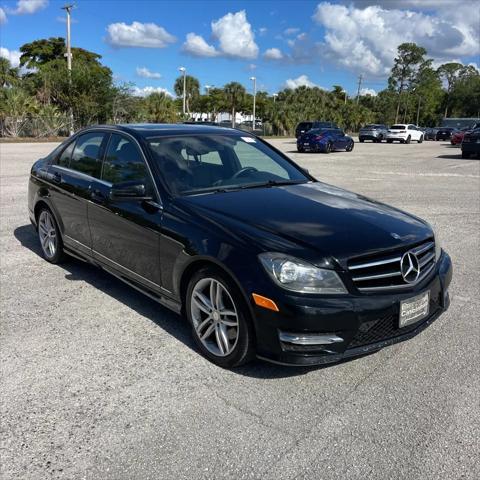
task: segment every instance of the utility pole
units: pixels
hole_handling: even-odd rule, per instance
[[[250,81],[251,79],[253,82],[253,113],[252,126],[252,130],[255,130],[255,123],[256,97],[256,77],[250,77]]]
[[[358,78],[358,83],[357,96],[356,100],[357,104],[359,103],[360,93],[361,86],[363,78],[363,76],[361,73]]]
[[[69,88],[71,94],[72,80],[71,74],[72,66],[71,39],[71,11],[75,4],[69,4],[60,8],[66,11],[67,15],[67,51],[65,55],[67,58],[67,65],[69,81]],[[74,126],[73,109],[70,104],[70,137],[74,132]]]
[[[184,67],[180,67],[177,69],[183,73],[183,115],[187,114],[186,113],[186,68]]]
[[[420,108],[421,104],[421,98],[422,97],[418,96],[418,104],[417,109],[416,124],[418,127],[419,123]]]

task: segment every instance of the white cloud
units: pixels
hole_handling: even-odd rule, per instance
[[[176,38],[161,27],[153,23],[142,23],[134,21],[130,26],[123,22],[110,24],[107,28],[108,35],[106,41],[114,47],[134,47],[157,48],[164,48],[170,44],[175,42]]]
[[[261,36],[265,35],[267,33],[268,29],[265,27],[260,27],[258,31]]]
[[[472,55],[480,50],[478,39],[468,26],[453,22],[447,17],[443,18],[435,14],[391,8],[387,9],[376,5],[358,9],[353,5],[347,6],[323,2],[318,5],[313,18],[316,22],[324,27],[326,31],[323,43],[319,45],[318,51],[321,55],[337,64],[355,71],[363,71],[372,75],[386,75],[392,66],[398,45],[404,42],[414,42],[426,48],[429,55],[440,59],[450,55]],[[471,13],[474,17],[480,15],[473,8]]]
[[[192,32],[187,34],[186,40],[183,45],[182,50],[194,56],[203,57],[211,57],[218,56],[219,52],[215,48],[214,46],[208,44],[201,36],[196,34]]]
[[[5,24],[7,21],[7,17],[5,12],[2,7],[1,9],[0,7],[0,25]]]
[[[259,49],[254,40],[254,34],[250,24],[247,19],[245,9],[234,14],[229,13],[211,24],[212,32],[213,36],[218,39],[220,50],[227,56],[242,58],[252,59],[257,57]]]
[[[14,14],[22,15],[23,14],[32,14],[44,8],[49,4],[48,0],[19,0],[16,5],[16,8],[8,12]]]
[[[249,71],[253,71],[257,69],[257,65],[252,63],[251,63],[247,65],[246,69]]]
[[[153,93],[164,93],[170,97],[174,97],[172,93],[168,91],[169,90],[161,87],[159,87],[147,86],[142,88],[135,86],[132,90],[132,94],[136,96],[144,97],[149,95]]]
[[[150,71],[148,68],[144,67],[138,67],[137,66],[136,71],[137,76],[144,78],[153,79],[160,79],[162,75],[159,73]]]
[[[285,89],[286,88],[293,89],[297,88],[301,86],[314,87],[319,87],[314,82],[310,81],[307,75],[303,74],[304,75],[301,75],[295,79],[287,79],[284,84]]]
[[[298,28],[286,28],[283,33],[288,36],[296,34],[301,30]]]
[[[8,50],[7,48],[1,47],[0,48],[0,57],[2,57],[8,59],[13,67],[18,67],[20,62],[20,60],[21,52],[17,50]]]
[[[208,57],[223,56],[235,58],[252,59],[257,58],[259,49],[254,39],[255,37],[251,26],[247,19],[245,9],[236,13],[229,13],[217,20],[211,22],[212,35],[218,42],[218,47],[214,46],[207,43],[203,37],[192,32],[187,35],[186,40],[183,45],[183,50],[192,55],[200,57]]]
[[[374,89],[370,88],[362,88],[360,91],[360,95],[363,96],[369,95],[372,96],[377,96],[377,92]]]
[[[282,51],[277,48],[270,48],[265,51],[263,55],[265,59],[274,60],[280,60],[284,57]]]

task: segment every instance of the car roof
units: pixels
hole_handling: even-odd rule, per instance
[[[240,131],[236,129],[211,125],[175,124],[162,124],[140,123],[137,124],[96,125],[87,128],[89,130],[100,128],[107,128],[111,130],[121,131],[146,138],[147,137],[198,134],[232,134],[250,136],[249,132]]]

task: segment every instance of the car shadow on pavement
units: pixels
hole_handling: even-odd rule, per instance
[[[188,347],[200,355],[194,343],[188,322],[181,316],[176,314],[123,282],[100,268],[73,258],[71,258],[64,263],[55,266],[64,270],[66,279],[70,281],[84,281],[121,302],[141,315],[147,318]],[[258,360],[254,361],[244,366],[233,369],[232,372],[248,377],[269,379],[291,377],[306,374],[311,371],[328,367],[329,365],[310,367],[292,367],[273,364]],[[26,248],[43,258],[38,238],[31,224],[18,227],[14,230],[14,237]]]
[[[454,153],[443,155],[439,155],[435,158],[437,158],[449,159],[466,161],[471,160],[479,160],[480,158],[479,156],[472,155],[468,158],[462,158],[461,152],[457,154],[454,154]]]

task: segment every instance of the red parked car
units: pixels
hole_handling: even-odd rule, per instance
[[[465,127],[461,129],[454,132],[452,132],[451,141],[451,145],[459,145],[462,143],[465,133],[472,130],[472,127]]]

